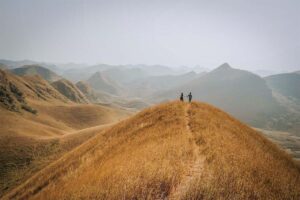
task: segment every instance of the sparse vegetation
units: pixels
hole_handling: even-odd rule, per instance
[[[32,108],[26,104],[22,104],[21,107],[22,109],[27,111],[28,112],[32,113],[33,114],[37,114],[37,110],[36,110]]]
[[[26,104],[25,98],[23,94],[14,83],[10,82],[7,77],[6,72],[0,70],[0,105],[1,105],[5,108],[11,111],[15,111],[16,112],[20,111],[20,108],[21,106]]]

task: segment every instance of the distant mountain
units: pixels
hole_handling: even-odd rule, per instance
[[[29,60],[15,61],[10,60],[0,59],[0,63],[4,64],[5,65],[10,69],[16,68],[19,67],[26,65],[30,65],[37,64],[37,62]]]
[[[53,82],[52,85],[55,88],[63,95],[70,100],[76,103],[89,103],[89,101],[85,96],[74,84],[69,81],[65,79],[60,79],[60,80]]]
[[[272,128],[276,130],[284,131],[288,131],[297,135],[300,136],[300,88],[300,74],[294,73],[286,73],[284,74],[279,74],[267,77],[265,79],[270,88],[272,89],[273,95],[280,104],[282,106],[285,108],[285,112],[282,112],[280,116],[276,118],[276,121],[273,120]]]
[[[256,70],[250,71],[262,77],[270,76],[273,75],[281,73],[285,73],[284,70],[280,70],[264,69],[260,69]]]
[[[278,105],[276,101],[273,97],[271,91],[266,84],[265,80],[254,74],[247,71],[235,69],[232,68],[226,63],[216,69],[177,88],[172,90],[159,93],[154,96],[155,99],[160,99],[162,100],[178,98],[181,91],[182,92],[186,93],[192,92],[194,99],[210,103],[219,107],[232,114],[238,118],[254,126],[261,126],[266,123],[268,117],[266,116],[278,111]]]
[[[0,59],[0,63],[1,63],[7,66],[7,69],[12,69],[21,67],[27,65],[38,65],[44,67],[53,71],[57,73],[61,71],[60,70],[56,65],[48,63],[42,62],[40,62],[29,60],[14,61],[10,60]]]
[[[82,68],[78,68],[76,67],[70,68],[64,71],[62,75],[63,76],[69,80],[76,82],[84,80],[85,81],[91,77],[91,76],[97,72],[100,72],[106,69],[112,67],[108,65],[95,65],[93,66],[89,66]]]
[[[143,96],[147,96],[152,94],[158,91],[167,90],[183,85],[202,75],[203,74],[197,74],[194,72],[190,72],[180,75],[172,75],[154,76],[150,76],[138,79],[127,84],[127,85],[130,90],[128,91],[132,94],[131,95],[140,97]]]
[[[276,92],[280,93],[280,94],[289,98],[293,98],[299,100],[300,102],[300,74],[296,73],[287,73],[283,74],[279,74],[266,77],[265,79],[270,88]]]
[[[113,97],[110,95],[104,92],[100,92],[93,89],[87,82],[83,81],[80,81],[76,83],[76,87],[85,95],[90,102],[95,103],[106,103],[111,102]]]
[[[11,70],[11,72],[17,75],[23,76],[26,75],[38,75],[45,79],[46,80],[50,82],[56,81],[62,78],[54,72],[44,67],[37,65],[25,65],[25,66],[17,68]]]
[[[91,76],[86,82],[94,89],[101,92],[105,92],[109,94],[118,95],[120,95],[124,93],[124,89],[123,89],[115,82],[101,72],[97,72]]]
[[[80,81],[76,83],[76,87],[84,94],[90,94],[94,91],[93,90],[89,84],[83,81]]]
[[[76,68],[76,67],[66,70],[62,75],[67,78],[73,81],[87,80],[90,76],[97,72],[101,72],[106,71],[106,75],[109,74],[113,80],[115,77],[119,77],[123,78],[119,81],[130,81],[136,78],[141,78],[147,76],[175,75],[179,73],[175,70],[169,67],[160,65],[141,65],[143,64],[137,65],[117,65],[97,64],[99,65],[95,65],[82,68]]]
[[[77,63],[56,63],[58,64],[54,64],[65,71],[71,69],[73,69],[86,68],[90,66],[86,64],[81,63],[83,64]]]
[[[112,68],[102,71],[102,74],[120,84],[125,84],[131,82],[135,80],[141,79],[145,77],[149,76],[147,72],[139,68]]]
[[[142,71],[150,76],[154,76],[171,75],[175,75],[176,73],[177,72],[173,69],[167,66],[159,65],[145,65],[141,64],[139,65],[127,65],[124,67],[129,68],[136,68],[142,70]]]
[[[121,97],[109,94],[105,92],[102,92],[94,90],[89,84],[83,81],[80,81],[76,83],[77,88],[80,89],[83,94],[87,97],[90,102],[98,104],[110,105],[116,107],[120,107],[124,109],[135,110],[140,110],[144,108],[149,106],[151,104],[147,103],[144,99],[139,98]]]

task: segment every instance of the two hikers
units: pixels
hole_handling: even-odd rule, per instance
[[[187,95],[189,102],[193,101],[192,100],[192,93],[191,92]],[[180,101],[184,101],[184,96],[182,92],[180,96]]]

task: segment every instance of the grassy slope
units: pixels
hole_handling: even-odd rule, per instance
[[[16,136],[8,138],[2,138],[0,144],[1,148],[0,153],[0,160],[2,164],[0,166],[0,174],[1,178],[0,185],[0,194],[5,193],[23,181],[27,179],[39,170],[46,166],[50,163],[56,160],[64,154],[79,145],[93,136],[97,133],[102,131],[104,127],[97,127],[97,129],[89,131],[80,131],[60,137],[55,137],[47,139],[41,139],[41,140],[29,137],[20,136]]]
[[[0,195],[6,192],[19,183],[27,178],[34,173],[59,157],[68,151],[85,141],[97,132],[91,130],[78,134],[79,130],[90,127],[102,125],[118,121],[123,118],[127,117],[130,113],[124,110],[117,109],[96,105],[71,104],[40,102],[30,102],[39,111],[37,115],[29,113],[18,113],[12,112],[2,109],[0,109],[0,173]]]
[[[287,154],[277,148],[277,146],[270,142],[260,134],[247,126],[234,119],[217,109],[201,104],[192,104],[191,114],[191,128],[196,140],[200,147],[201,152],[200,155],[206,157],[205,166],[202,175],[195,179],[187,192],[185,197],[189,199],[202,198],[211,199],[299,199],[300,195],[300,168],[291,159]]]
[[[257,132],[214,107],[205,104],[195,103],[189,105],[178,102],[160,105],[153,108],[149,108],[133,117],[121,122],[99,134],[38,173],[30,179],[7,195],[4,199],[30,198],[35,199],[70,199],[74,198],[89,199],[162,199],[168,196],[172,199],[263,199],[300,199],[300,170],[290,157],[267,140]]]

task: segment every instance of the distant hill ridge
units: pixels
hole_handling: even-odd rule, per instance
[[[1,85],[0,90],[1,102],[4,107],[9,110],[16,111],[21,111],[21,109],[31,112],[36,112],[30,106],[29,102],[38,100],[39,101],[50,101],[67,102],[68,100],[64,97],[57,91],[45,80],[38,76],[28,76],[22,77],[9,73],[11,72],[5,71],[0,69],[0,78]]]
[[[97,72],[91,76],[86,82],[89,83],[90,86],[96,90],[103,92],[106,92],[110,94],[116,95],[120,95],[123,93],[122,89],[117,83],[112,80],[107,76],[104,75],[103,72]]]
[[[102,103],[111,101],[111,96],[109,94],[97,91],[92,88],[87,82],[83,81],[80,81],[76,83],[76,87],[82,92],[91,103]]]
[[[52,85],[55,88],[63,95],[70,100],[76,103],[89,103],[89,101],[83,93],[78,89],[76,85],[75,85],[71,82],[65,79],[60,79],[60,80],[53,82]]]
[[[300,74],[296,73],[284,73],[286,74],[281,74],[269,76],[265,78],[265,79],[267,83],[274,91],[278,92],[283,95],[289,97],[294,98],[300,101]]]
[[[37,65],[25,65],[25,66],[17,68],[11,70],[14,74],[22,76],[27,75],[39,75],[46,80],[50,82],[56,81],[62,78],[54,72],[44,67]]]

